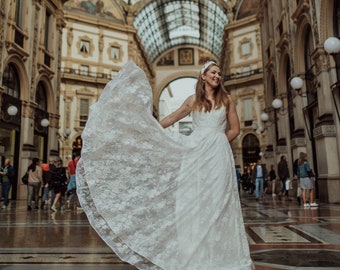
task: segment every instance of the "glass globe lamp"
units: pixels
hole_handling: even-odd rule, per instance
[[[274,109],[280,109],[282,106],[282,100],[277,98],[273,100],[272,105]]]
[[[335,54],[339,52],[340,52],[340,40],[336,37],[331,37],[327,39],[326,39],[324,43],[324,48],[327,53],[331,54]]]

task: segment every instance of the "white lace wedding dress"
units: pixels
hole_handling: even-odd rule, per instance
[[[143,71],[131,61],[123,67],[115,79],[107,84],[97,103],[92,106],[89,119],[82,135],[83,139],[82,155],[77,168],[77,190],[80,202],[91,224],[101,237],[122,260],[134,265],[139,269],[190,270],[214,270],[253,269],[242,218],[234,166],[233,154],[225,134],[226,120],[224,107],[209,113],[193,112],[193,133],[189,136],[171,136],[163,129],[152,115],[152,91]]]

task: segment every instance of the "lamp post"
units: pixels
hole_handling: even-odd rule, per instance
[[[281,99],[277,98],[276,98],[272,101],[272,105],[274,109],[279,109],[282,107],[282,103],[283,104]]]
[[[40,123],[42,127],[48,127],[49,125],[49,120],[45,118],[43,119],[42,119]]]
[[[9,114],[7,115],[14,116],[18,113],[18,108],[16,106],[12,105],[11,105],[7,108],[7,112]]]
[[[291,87],[295,90],[297,90],[301,89],[303,85],[303,81],[300,77],[296,76],[297,77],[293,77],[290,82]]]
[[[339,38],[335,37],[331,37],[327,39],[326,39],[324,43],[324,48],[327,53],[332,55],[334,58],[335,54],[336,54],[340,52],[340,42]]]
[[[267,122],[269,119],[269,115],[265,112],[263,112],[260,116],[261,121],[263,122]]]
[[[330,37],[326,39],[324,43],[324,48],[327,53],[331,55],[333,55],[332,56],[337,68],[336,54],[337,55],[340,51],[340,42],[339,38],[335,37]],[[339,89],[340,85],[339,78],[338,78],[337,82],[332,85],[331,87],[332,91],[332,95],[333,101],[335,105],[337,115],[339,122],[340,120],[340,108],[339,110],[340,105],[338,99],[340,98],[337,98],[335,93],[335,89]]]

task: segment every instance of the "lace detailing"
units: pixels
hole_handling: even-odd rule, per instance
[[[121,259],[135,265],[138,269],[191,270],[207,269],[212,270],[251,269],[248,245],[245,234],[238,195],[233,156],[227,139],[223,131],[225,126],[225,108],[207,113],[194,113],[196,128],[191,136],[168,135],[152,116],[152,92],[144,73],[131,60],[118,75],[116,79],[108,83],[97,103],[91,107],[90,117],[83,133],[83,143],[82,156],[77,167],[77,191],[82,206],[92,226]]]

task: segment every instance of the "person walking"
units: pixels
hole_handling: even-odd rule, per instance
[[[203,65],[197,77],[196,93],[188,97],[178,109],[164,118],[158,123],[152,114],[152,89],[144,72],[131,61],[126,64],[113,81],[109,82],[103,91],[97,103],[91,107],[91,113],[86,126],[82,134],[83,146],[80,159],[77,166],[77,193],[82,206],[93,227],[118,255],[123,260],[132,264],[139,269],[185,270],[190,269],[228,269],[249,270],[253,268],[243,221],[236,177],[234,157],[230,144],[239,134],[240,127],[235,105],[231,97],[224,88],[220,67],[212,60]],[[163,130],[191,113],[193,119],[193,131],[188,137],[178,133],[174,134]]]
[[[67,187],[66,193],[67,197],[67,208],[70,209],[73,204],[74,200],[75,197],[76,199],[76,190],[77,186],[76,181],[76,172],[77,164],[79,160],[80,156],[80,153],[76,152],[75,152],[71,161],[69,161],[68,165],[68,169],[69,181]],[[80,209],[81,207],[79,203],[79,201],[77,204],[77,208]]]
[[[280,179],[282,183],[282,186],[281,190],[280,195],[287,196],[288,198],[288,191],[286,188],[286,180],[289,179],[290,176],[289,171],[288,164],[286,160],[286,156],[284,155],[282,155],[278,164],[277,172]]]
[[[273,163],[270,167],[269,176],[269,180],[271,181],[272,187],[272,196],[275,197],[276,195],[276,174],[275,169]]]
[[[298,176],[298,166],[299,158],[297,158],[293,163],[293,173],[295,177],[296,175],[298,184],[297,187],[297,199],[298,205],[301,205],[301,189],[300,180]]]
[[[39,208],[39,192],[43,181],[42,176],[42,169],[40,166],[40,160],[37,158],[33,158],[31,165],[28,168],[28,175],[27,196],[27,210],[30,211],[32,210],[32,203],[34,200],[35,204],[35,209],[38,210]]]
[[[57,165],[51,176],[51,188],[52,188],[55,195],[54,201],[52,203],[51,210],[55,212],[57,212],[57,207],[58,201],[60,205],[60,209],[63,210],[64,208],[64,197],[68,180],[66,174],[66,169],[62,166],[63,164],[62,160],[57,160]]]
[[[50,158],[49,162],[48,164],[44,164],[42,165],[43,177],[43,192],[42,190],[43,195],[41,200],[41,204],[40,208],[43,210],[46,203],[49,202],[52,204],[54,200],[55,196],[54,190],[53,189],[51,185],[51,176],[54,171],[56,168],[54,159]]]
[[[303,205],[305,208],[312,207],[318,207],[318,204],[315,202],[314,197],[314,185],[315,185],[314,181],[310,177],[313,173],[310,167],[310,165],[307,159],[307,154],[303,152],[301,152],[299,156],[297,174],[300,180],[301,192],[302,197]],[[308,189],[309,191],[309,195],[310,203],[307,203],[307,200],[306,195]]]
[[[15,181],[15,173],[14,169],[10,163],[10,159],[6,158],[4,161],[4,163],[0,170],[1,185],[2,191],[2,196],[4,200],[4,203],[2,207],[4,209],[6,209],[9,204],[9,194],[11,186],[13,181]]]
[[[252,180],[255,184],[255,195],[257,200],[258,200],[262,199],[263,195],[264,187],[264,182],[266,178],[267,180],[268,174],[268,172],[266,167],[265,164],[262,164],[262,160],[260,159],[258,159],[257,163],[254,167],[252,173]]]

